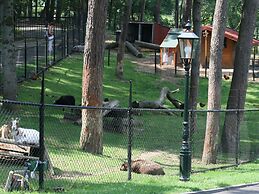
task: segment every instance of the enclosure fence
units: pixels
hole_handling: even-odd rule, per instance
[[[161,166],[166,176],[179,176],[179,154],[182,141],[182,110],[135,109],[131,108],[104,108],[71,106],[9,101],[2,101],[3,105],[0,109],[0,117],[1,131],[7,126],[9,133],[3,134],[0,140],[0,181],[2,186],[8,188],[7,180],[11,172],[18,173],[25,178],[27,189],[38,190],[40,186],[49,191],[66,191],[86,184],[108,184],[125,182],[129,179],[143,179],[148,175],[134,173],[134,168],[129,169],[122,165],[130,162],[133,166],[135,161],[151,161]],[[238,165],[255,160],[259,155],[259,144],[258,121],[257,117],[259,109],[251,110],[225,110],[215,111],[220,115],[221,121],[220,126],[224,125],[223,121],[226,113],[231,113],[237,118],[238,124],[237,128],[232,130],[237,131],[235,151],[226,152],[223,148],[222,138],[217,139],[218,148],[216,164],[206,165],[202,163],[202,155],[205,135],[206,117],[209,112],[214,112],[209,110],[190,111],[191,116],[195,114],[197,121],[195,128],[191,128],[192,173]],[[81,111],[86,111],[90,116],[97,113],[102,114],[103,130],[103,154],[92,154],[84,151],[80,145],[81,127]],[[20,189],[19,183],[15,188],[14,184],[9,189]],[[89,117],[88,123],[96,122]],[[18,121],[18,128],[13,124]],[[222,137],[221,130],[218,137]],[[12,121],[12,127],[8,127]]]
[[[62,17],[59,21],[54,23],[54,38],[51,44],[46,36],[47,24],[44,18],[37,17],[27,18],[17,18],[15,21],[15,47],[16,69],[18,83],[26,79],[37,79],[40,72],[49,67],[55,64],[59,61],[63,59],[73,52],[71,51],[75,45],[83,44],[83,31],[79,26],[79,29],[76,25],[75,18],[71,17]],[[3,69],[2,64],[0,67],[0,86],[2,86],[3,80]],[[3,60],[2,55],[0,50],[0,63],[1,65]]]

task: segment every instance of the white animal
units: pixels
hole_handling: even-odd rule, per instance
[[[39,133],[38,131],[34,129],[30,129],[24,128],[19,127],[19,120],[17,117],[16,119],[12,119],[11,124],[11,128],[13,135],[14,139],[17,143],[30,144],[39,144]]]
[[[3,124],[5,125],[1,126],[0,130],[1,134],[1,138],[6,138],[11,139],[12,138],[11,135],[11,126],[7,124]]]

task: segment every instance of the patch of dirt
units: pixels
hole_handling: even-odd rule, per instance
[[[144,152],[140,154],[137,158],[139,159],[155,161],[161,162],[165,165],[170,165],[174,163],[179,163],[179,155],[174,154],[159,150],[155,150],[155,151],[148,152]]]
[[[157,54],[157,63],[155,66],[155,54],[151,53],[146,53],[143,58],[141,58],[133,57],[129,55],[130,59],[133,63],[137,64],[136,69],[136,71],[143,72],[156,75],[155,74],[160,76],[162,81],[164,80],[169,81],[176,84],[178,79],[179,75],[183,75],[183,71],[179,69],[177,72],[177,75],[175,75],[175,70],[173,66],[174,65],[166,65],[160,66],[159,59],[159,54]]]

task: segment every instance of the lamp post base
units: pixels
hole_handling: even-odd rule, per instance
[[[180,180],[183,181],[188,181],[190,180],[191,166],[191,151],[190,151],[187,143],[183,143],[182,148],[180,152]]]

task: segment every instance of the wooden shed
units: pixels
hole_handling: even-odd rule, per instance
[[[128,30],[127,39],[128,41],[133,42],[136,40],[146,42],[160,45],[166,36],[170,28],[167,27],[157,23],[136,22],[130,22],[128,26]]]
[[[170,65],[174,65],[176,69],[177,64],[181,61],[180,60],[178,41],[177,37],[181,34],[183,30],[181,29],[171,29],[163,41],[160,46],[160,65],[165,65],[163,64]]]
[[[224,44],[222,60],[222,68],[228,69],[233,68],[234,61],[235,55],[235,50],[238,38],[238,32],[228,28],[226,28],[224,36],[225,36],[224,40]],[[203,26],[202,28],[201,47],[201,53],[200,60],[202,67],[208,67],[210,54],[211,37],[212,31],[212,26]],[[259,41],[254,39],[253,41],[253,45],[258,45],[259,43]]]

